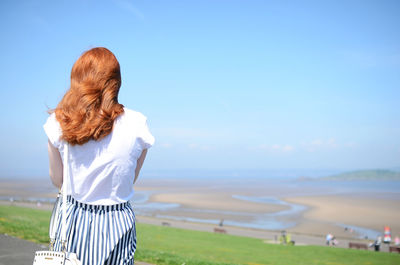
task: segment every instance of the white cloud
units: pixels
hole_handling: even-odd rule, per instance
[[[268,145],[264,144],[259,145],[256,149],[263,150],[265,150],[273,152],[282,152],[286,153],[291,152],[295,150],[295,147],[291,145],[287,144],[283,145],[277,144]]]
[[[338,146],[336,142],[336,139],[335,138],[331,138],[329,139],[328,139],[326,143],[327,145],[328,146],[332,148],[336,148]]]
[[[300,144],[300,146],[304,149],[309,152],[314,152],[319,150],[334,149],[338,148],[339,146],[335,138],[332,137],[326,140],[319,139],[315,139],[310,141],[302,141]]]
[[[314,152],[322,150],[334,150],[340,148],[351,148],[357,145],[353,142],[348,142],[344,144],[339,144],[335,137],[330,138],[326,139],[317,138],[309,141],[302,141],[298,145],[284,144],[261,144],[254,148],[249,148],[255,150],[263,150],[271,152],[279,153],[279,152],[283,153],[287,153],[292,152],[296,150],[304,150],[308,152]]]
[[[271,149],[276,150],[280,150],[281,148],[281,146],[277,144],[275,144],[271,146]]]
[[[294,147],[290,145],[286,145],[282,147],[282,151],[286,152],[290,152],[294,150]]]
[[[133,5],[130,1],[126,0],[115,0],[115,1],[119,7],[126,11],[130,12],[132,14],[137,18],[143,20],[144,18],[144,16],[142,12]]]
[[[168,143],[163,143],[159,145],[161,146],[159,147],[166,148],[171,148],[172,146],[172,144]]]
[[[310,143],[311,146],[321,146],[323,143],[323,141],[319,139],[314,139],[316,140],[312,140]]]

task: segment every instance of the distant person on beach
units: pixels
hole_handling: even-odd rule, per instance
[[[373,244],[375,251],[380,251],[380,247],[382,242],[382,237],[380,236],[379,235]]]
[[[328,233],[326,237],[326,245],[330,246],[331,244],[332,238],[333,240],[333,235],[330,233]]]
[[[286,244],[287,242],[287,235],[285,230],[283,230],[282,229],[281,234],[280,240],[282,244]]]
[[[395,240],[395,245],[398,246],[400,245],[400,238],[397,236],[396,235],[394,242]]]
[[[68,167],[67,213],[67,251],[76,253],[82,264],[98,265],[107,264],[134,264],[134,255],[136,248],[135,216],[130,201],[134,193],[133,185],[137,179],[148,150],[154,143],[154,138],[149,131],[145,116],[138,112],[126,108],[118,102],[118,95],[121,84],[120,65],[113,53],[105,48],[94,48],[83,53],[72,67],[70,87],[43,126],[48,138],[48,145],[50,176],[54,185],[60,188],[63,183],[63,166]],[[54,247],[55,251],[61,251],[62,245],[60,237],[61,221],[59,216],[56,241]],[[67,155],[67,164],[63,164],[64,151]]]
[[[332,239],[331,240],[332,246],[337,246],[338,245],[338,241],[335,236],[332,235]]]

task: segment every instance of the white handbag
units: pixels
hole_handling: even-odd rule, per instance
[[[58,215],[61,202],[60,201],[60,192],[58,195],[53,210],[50,222],[49,230],[50,244],[49,251],[36,251],[33,263],[33,265],[82,265],[81,261],[77,257],[76,253],[66,252],[66,247],[67,243],[66,236],[66,232],[67,228],[66,223],[66,213],[67,191],[69,173],[68,172],[68,143],[66,143],[64,153],[64,160],[63,173],[64,179],[62,187],[62,222],[61,233],[62,251],[54,251],[54,246],[56,235],[56,223],[55,223],[58,219]]]

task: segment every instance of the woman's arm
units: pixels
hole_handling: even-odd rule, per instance
[[[57,188],[61,188],[63,181],[63,166],[61,156],[59,150],[56,148],[48,141],[48,145],[49,165],[49,174],[52,182]]]
[[[138,177],[143,164],[147,153],[147,149],[144,149],[141,154],[138,160],[137,161],[137,165],[135,170],[135,174],[134,183],[135,183]]]

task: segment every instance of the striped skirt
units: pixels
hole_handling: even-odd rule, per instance
[[[78,202],[70,196],[68,196],[67,203],[67,251],[76,253],[78,258],[82,263],[82,265],[97,265],[134,264],[134,255],[136,248],[136,241],[135,218],[134,212],[129,202],[109,206],[101,205],[91,205]],[[54,247],[54,250],[61,251],[61,218],[62,212],[59,213],[57,223],[57,235]]]

